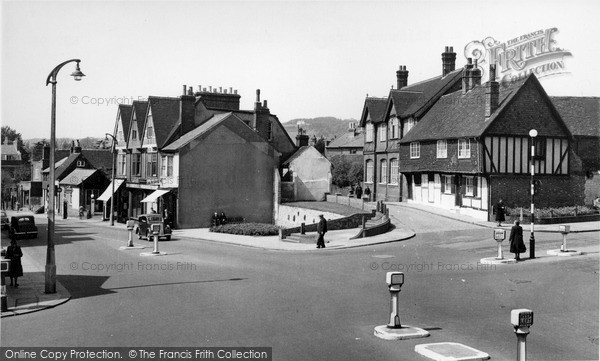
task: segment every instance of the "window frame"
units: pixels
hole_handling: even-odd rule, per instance
[[[370,122],[366,124],[365,129],[365,142],[372,142],[374,141],[373,136],[374,128],[373,123],[370,123]]]
[[[390,164],[389,169],[390,167],[390,172],[389,183],[392,184],[398,184],[398,174],[399,176],[398,168],[399,164],[397,158],[391,158],[389,162]]]
[[[410,159],[419,159],[420,157],[420,142],[416,141],[418,142],[411,142],[409,148],[410,146]]]
[[[447,140],[443,139],[445,140],[437,140],[437,147],[436,158],[441,159],[446,159],[447,157],[447,152],[448,144]],[[443,144],[443,150],[441,146],[441,145]]]
[[[388,178],[387,171],[388,173],[387,159],[382,159],[381,161],[380,159],[379,178],[379,183],[382,184],[386,184],[388,180]]]
[[[390,139],[398,139],[399,137],[399,124],[398,119],[396,116],[392,116],[394,117],[391,117],[389,122],[390,124]]]
[[[387,141],[387,126],[385,123],[381,123],[378,128],[379,132],[379,137],[378,141],[380,142],[384,142]]]
[[[365,169],[365,182],[368,183],[373,183],[374,179],[373,174],[374,176],[374,162],[372,159],[368,159],[366,160]]]
[[[459,139],[458,142],[458,159],[467,159],[471,158],[471,144],[470,139]]]

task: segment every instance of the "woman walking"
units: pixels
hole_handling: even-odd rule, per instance
[[[509,239],[510,245],[510,252],[515,254],[515,259],[520,262],[520,253],[526,252],[526,247],[523,241],[523,230],[518,220],[514,222],[514,226],[512,227]]]

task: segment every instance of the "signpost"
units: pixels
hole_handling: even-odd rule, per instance
[[[498,254],[496,258],[497,260],[501,260],[504,259],[503,254],[502,247],[502,243],[506,238],[506,231],[503,229],[494,229],[494,240],[496,240],[498,249]]]
[[[511,322],[514,328],[514,331],[517,336],[517,361],[526,361],[526,338],[529,333],[529,328],[533,323],[533,311],[528,309],[515,309],[511,311]]]
[[[398,298],[399,293],[404,282],[404,272],[387,272],[386,277],[386,282],[388,285],[391,296],[390,311],[390,317],[389,322],[387,326],[389,328],[402,328],[400,321],[399,315]]]

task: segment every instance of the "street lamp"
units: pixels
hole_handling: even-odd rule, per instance
[[[538,134],[537,130],[532,129],[528,132],[531,139],[531,145],[530,168],[530,186],[531,208],[531,229],[529,245],[530,254],[529,258],[534,260],[535,256],[535,244],[534,229],[535,209],[534,204],[535,186],[534,182],[535,164],[534,157],[535,159],[535,138]]]
[[[112,162],[112,176],[111,180],[112,188],[111,192],[110,217],[110,225],[114,227],[114,206],[115,198],[114,194],[115,190],[115,147],[118,142],[117,141],[113,135],[108,133],[105,133],[105,139],[106,141],[109,135],[112,139],[112,153],[113,157]]]
[[[55,159],[56,137],[56,91],[57,77],[58,73],[63,66],[71,62],[77,62],[76,69],[71,75],[76,81],[80,81],[84,75],[79,68],[80,59],[70,59],[56,66],[47,77],[46,85],[52,84],[51,128],[50,147],[50,165],[49,180],[50,184],[48,196],[48,209],[47,216],[48,220],[47,231],[47,250],[45,272],[45,293],[56,293],[56,273],[55,254],[54,241],[55,219]]]

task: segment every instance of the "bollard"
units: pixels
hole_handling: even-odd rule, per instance
[[[387,272],[386,277],[386,282],[388,285],[391,296],[390,307],[390,315],[389,322],[387,325],[388,328],[401,328],[401,325],[399,315],[398,296],[402,286],[404,282],[404,272]]]
[[[511,311],[511,322],[514,327],[514,331],[517,336],[517,361],[526,361],[527,357],[526,346],[526,338],[529,333],[529,328],[533,323],[533,311],[526,309],[515,309]]]
[[[10,264],[10,260],[8,259],[2,258],[1,263],[1,284],[0,288],[1,296],[1,312],[4,312],[8,310],[7,303],[7,298],[5,281],[5,277],[9,270]]]
[[[154,249],[152,253],[153,254],[160,254],[158,244],[158,237],[160,229],[160,225],[158,224],[153,224],[152,227],[152,231],[154,239]]]
[[[563,240],[560,251],[563,252],[567,252],[567,235],[570,231],[570,226],[568,225],[560,225],[559,227],[559,231],[560,231],[563,237]]]
[[[306,231],[305,230],[305,224],[303,221],[300,226],[300,232],[303,236],[304,235]]]
[[[135,220],[128,220],[126,226],[127,224],[127,229],[129,232],[127,247],[133,247],[133,236]]]
[[[504,259],[503,254],[502,247],[502,243],[503,241],[506,237],[506,231],[503,229],[494,229],[494,240],[496,240],[498,249],[498,254],[496,258],[497,260],[501,260]]]

